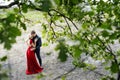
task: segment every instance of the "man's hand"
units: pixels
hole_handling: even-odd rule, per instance
[[[36,48],[31,48],[31,51],[34,51],[35,49]]]

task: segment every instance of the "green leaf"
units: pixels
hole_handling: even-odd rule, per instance
[[[25,30],[26,30],[26,26],[24,22],[23,24],[21,21],[21,27]]]
[[[72,64],[76,66],[78,66],[78,64],[77,60],[73,60]]]
[[[116,52],[119,57],[120,55],[120,49],[118,50],[116,51],[118,52]]]
[[[1,75],[0,73],[0,80],[8,80],[8,75],[6,73],[2,73]]]
[[[110,80],[117,80],[115,78],[111,77]]]
[[[74,59],[76,60],[73,60],[72,64],[76,66],[77,67],[82,68],[87,67],[86,63],[82,62],[78,61],[80,60]]]
[[[100,41],[96,38],[95,37],[92,41],[91,39],[91,42],[94,46],[94,44],[98,44],[99,42]]]
[[[80,58],[80,54],[82,53],[80,49],[79,50],[79,46],[73,46],[72,49],[72,51],[74,58]]]
[[[15,20],[15,14],[11,13],[9,13],[6,20],[7,22],[8,23],[16,21]]]
[[[105,70],[109,70],[111,68],[109,67],[105,67]]]
[[[68,56],[67,55],[65,52],[65,50],[60,50],[58,58],[58,60],[59,58],[61,62],[65,62],[66,61]]]
[[[27,13],[28,9],[28,5],[24,3],[22,6],[22,11],[25,13]]]
[[[110,41],[111,40],[117,39],[117,33],[115,32],[113,33],[109,36]]]
[[[86,65],[86,63],[82,62],[81,62],[78,64],[79,69],[80,68],[88,67]]]
[[[48,12],[49,10],[52,6],[51,1],[49,0],[41,0],[42,5],[40,6],[43,11]]]
[[[37,78],[38,79],[40,79],[46,76],[42,73],[38,75]]]
[[[103,37],[109,37],[109,32],[105,30],[104,29],[101,33]]]
[[[75,58],[79,58],[81,53],[81,51],[80,50],[76,50],[74,54],[73,54]]]
[[[11,44],[16,42],[16,38],[15,40],[16,37],[21,35],[21,31],[17,28],[19,27],[14,27],[10,25],[8,26],[10,27],[6,27],[4,28],[8,31],[4,31],[0,34],[1,38],[2,39],[0,39],[3,44],[4,41],[4,48],[8,49],[8,50],[13,46]]]
[[[42,46],[48,46],[50,44],[47,42],[45,43],[43,43]]]
[[[10,43],[9,42],[5,42],[4,47],[5,48],[9,50],[10,50],[11,46],[12,47]]]
[[[87,29],[88,28],[88,24],[87,23],[83,23],[82,26],[83,29]]]
[[[112,73],[117,73],[119,70],[119,64],[118,64],[115,62],[113,60],[110,68]]]
[[[10,27],[8,33],[9,31],[9,35],[12,37],[20,36],[21,35],[21,31],[16,27]]]
[[[0,59],[2,61],[6,61],[7,60],[7,56],[5,56]]]
[[[47,52],[46,55],[51,55],[51,52]]]
[[[66,80],[66,76],[64,76],[66,75],[62,76],[61,80]]]
[[[88,63],[88,65],[86,62],[86,67],[90,69],[91,70],[95,70],[96,68],[96,66],[92,64]]]
[[[2,66],[0,63],[0,71],[2,67]]]
[[[91,11],[87,13],[89,16],[93,16],[95,14],[93,13],[95,12]]]
[[[101,79],[102,80],[116,80],[114,77],[106,76]]]
[[[75,5],[82,1],[83,0],[68,0],[69,4],[74,5]],[[70,2],[69,3],[69,1],[70,1]]]
[[[14,8],[14,10],[17,14],[19,11],[19,9],[18,8]]]
[[[67,60],[68,54],[67,56],[68,50],[68,49],[65,44],[64,42],[59,42],[59,44],[57,44],[56,48],[54,49],[58,51],[59,50],[58,60],[59,58],[61,62],[65,62]]]
[[[107,78],[103,78],[100,80],[109,80]]]
[[[59,7],[61,4],[62,0],[54,0],[54,1]]]
[[[106,23],[102,23],[101,28],[106,29],[111,29],[111,25],[109,23],[105,22]]]

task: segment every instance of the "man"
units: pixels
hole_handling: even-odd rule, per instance
[[[31,31],[31,36],[34,38],[32,39],[33,41],[36,45],[36,47],[31,49],[31,50],[35,50],[36,55],[38,59],[40,65],[42,68],[42,60],[40,54],[40,48],[42,44],[41,38],[38,36],[34,30]]]

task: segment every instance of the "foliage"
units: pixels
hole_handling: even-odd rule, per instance
[[[62,62],[66,61],[68,56],[67,57],[68,50],[66,46],[65,47],[64,39],[60,39],[62,40],[59,40],[59,44],[57,45],[56,50],[59,50],[59,54],[58,59],[60,59],[61,63]]]
[[[4,47],[7,49],[10,49],[11,48],[11,44],[15,43],[16,41],[16,37],[21,35],[20,27],[21,27],[26,30],[25,22],[24,24],[23,21],[21,19],[22,15],[18,14],[16,7],[13,11],[8,11],[6,10],[5,14],[4,12],[5,16],[5,17],[2,18],[0,22],[0,37],[1,35],[0,39],[0,43],[4,43]]]
[[[17,5],[19,6],[14,8],[9,11],[5,10],[5,17],[1,16],[3,14],[0,14],[0,19],[1,19],[0,24],[0,43],[4,43],[4,47],[7,49],[10,49],[12,44],[15,43],[15,38],[21,34],[20,27],[24,28],[22,29],[26,29],[24,22],[24,18],[22,14],[28,12],[30,8],[31,9],[43,12],[46,19],[47,19],[48,23],[49,24],[43,23],[42,28],[43,26],[43,33],[45,37],[47,37],[48,42],[58,42],[57,47],[56,45],[56,50],[59,50],[59,54],[58,58],[62,61],[68,60],[67,59],[68,55],[71,55],[73,59],[73,63],[76,67],[80,67],[85,68],[92,64],[85,63],[81,58],[81,55],[84,54],[91,57],[96,60],[103,60],[105,61],[103,65],[104,66],[110,68],[106,70],[110,70],[111,76],[107,75],[101,80],[108,80],[108,79],[112,80],[116,79],[112,74],[118,74],[118,80],[120,79],[120,67],[119,69],[120,62],[119,55],[120,51],[114,51],[112,50],[110,45],[113,44],[116,40],[118,41],[120,40],[119,36],[120,36],[120,9],[120,1],[118,0],[106,0],[108,1],[100,0],[35,0],[35,2],[31,2],[30,0],[14,0],[19,3]],[[64,37],[66,39],[63,41],[57,40],[62,38],[60,37]],[[69,45],[67,42],[70,41]],[[70,43],[73,43],[72,46]]]
[[[62,76],[61,80],[66,80],[66,76],[64,76],[66,75]]]
[[[45,76],[42,72],[38,77],[37,75],[37,79],[39,80],[41,78],[45,77]]]
[[[1,63],[0,66],[0,80],[5,80],[9,77],[8,76],[4,70],[3,71],[3,67]],[[4,57],[0,58],[0,62],[5,62],[7,60],[7,56],[2,56]]]

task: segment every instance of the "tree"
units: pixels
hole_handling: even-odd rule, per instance
[[[120,51],[113,51],[110,45],[114,43],[115,39],[119,41],[120,31],[119,33],[120,27],[120,1],[118,0],[106,0],[108,1],[100,0],[50,0],[37,0],[33,1],[27,0],[13,0],[15,1],[9,4],[10,5],[0,6],[0,9],[5,11],[4,16],[0,13],[0,34],[1,38],[0,39],[0,43],[4,43],[4,47],[7,49],[10,49],[12,44],[16,42],[15,38],[21,34],[20,27],[24,29],[26,29],[25,23],[24,22],[25,18],[23,14],[24,13],[28,12],[30,9],[39,11],[43,13],[46,18],[48,22],[48,24],[44,24],[44,22],[42,26],[43,28],[43,34],[48,33],[45,36],[49,35],[48,40],[49,42],[53,41],[58,43],[57,47],[56,45],[56,50],[60,50],[58,58],[63,62],[67,60],[68,54],[72,56],[73,60],[73,64],[77,67],[83,68],[87,68],[88,70],[88,65],[92,65],[87,63],[85,63],[81,58],[81,54],[85,54],[90,56],[96,60],[100,60],[100,59],[105,61],[103,65],[108,70],[110,71],[111,75],[104,75],[102,80],[120,80]],[[72,42],[76,44],[71,45],[67,44],[67,40]],[[111,74],[118,74],[117,78],[116,78]],[[66,24],[67,25],[62,25],[62,23]],[[16,5],[16,7],[12,6]],[[10,8],[13,7],[12,9]]]

